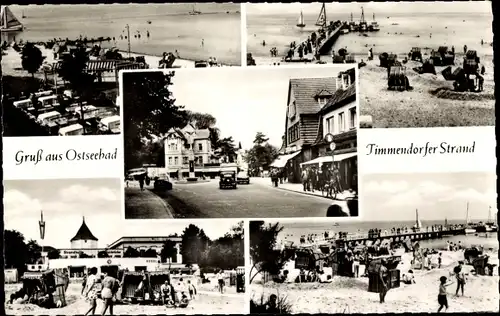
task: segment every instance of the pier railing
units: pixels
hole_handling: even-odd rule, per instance
[[[327,36],[326,39],[322,41],[322,42],[318,48],[318,52],[320,55],[324,55],[328,54],[330,49],[331,49],[335,42],[338,38],[340,34],[340,30],[344,27],[344,23],[338,26],[338,27],[328,34],[327,32]]]

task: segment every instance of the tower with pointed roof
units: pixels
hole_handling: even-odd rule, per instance
[[[71,240],[71,248],[74,249],[96,249],[97,247],[98,240],[92,233],[88,227],[85,221],[85,219],[83,216],[82,224],[76,234]]]

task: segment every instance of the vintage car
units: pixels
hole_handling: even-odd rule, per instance
[[[219,187],[220,189],[229,188],[236,189],[237,187],[236,175],[236,171],[221,171],[220,174]]]
[[[172,190],[173,186],[172,187],[172,183],[168,175],[162,174],[161,173],[154,181],[154,189],[157,190]]]
[[[239,171],[237,175],[237,183],[240,184],[250,184],[250,178],[247,172],[245,171]]]

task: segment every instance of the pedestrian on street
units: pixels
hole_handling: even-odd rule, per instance
[[[302,170],[302,181],[304,193],[306,191],[308,191],[308,171],[306,167]]]
[[[145,175],[139,175],[138,181],[139,181],[140,190],[143,191],[144,191],[144,185],[145,179]]]

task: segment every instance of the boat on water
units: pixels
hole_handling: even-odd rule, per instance
[[[368,31],[368,24],[365,19],[364,14],[364,9],[365,8],[361,7],[362,13],[361,12],[361,17],[359,25],[359,30],[360,32],[364,32]]]
[[[192,11],[189,12],[189,15],[201,15],[202,13],[203,12],[199,11],[196,10],[194,5],[193,4]]]
[[[356,22],[354,21],[352,11],[350,15],[350,20],[348,24],[349,29],[352,33],[353,32],[358,30],[358,26]]]
[[[304,22],[303,12],[301,10],[298,22],[296,26],[300,28],[302,28],[306,26],[306,24]]]
[[[467,203],[466,218],[465,230],[465,234],[476,234],[478,226],[480,226],[480,223],[476,223],[472,222],[469,221],[469,214],[468,216],[469,208],[469,203]]]
[[[0,21],[0,31],[3,32],[11,32],[22,31],[24,28],[23,24],[18,20],[9,8],[8,6],[1,6]]]
[[[373,20],[370,24],[369,27],[369,31],[375,32],[380,30],[379,24],[378,23],[375,19],[375,15],[373,12]]]
[[[498,232],[498,228],[497,224],[493,221],[491,219],[491,205],[489,208],[488,217],[488,221],[484,224],[486,232]]]
[[[412,231],[416,233],[421,231],[422,227],[422,224],[419,218],[418,209],[416,209],[416,222],[414,226],[412,227]]]
[[[319,15],[315,24],[315,25],[324,28],[322,29],[326,28],[327,23],[326,10],[325,4],[323,1],[322,7],[320,11]]]

